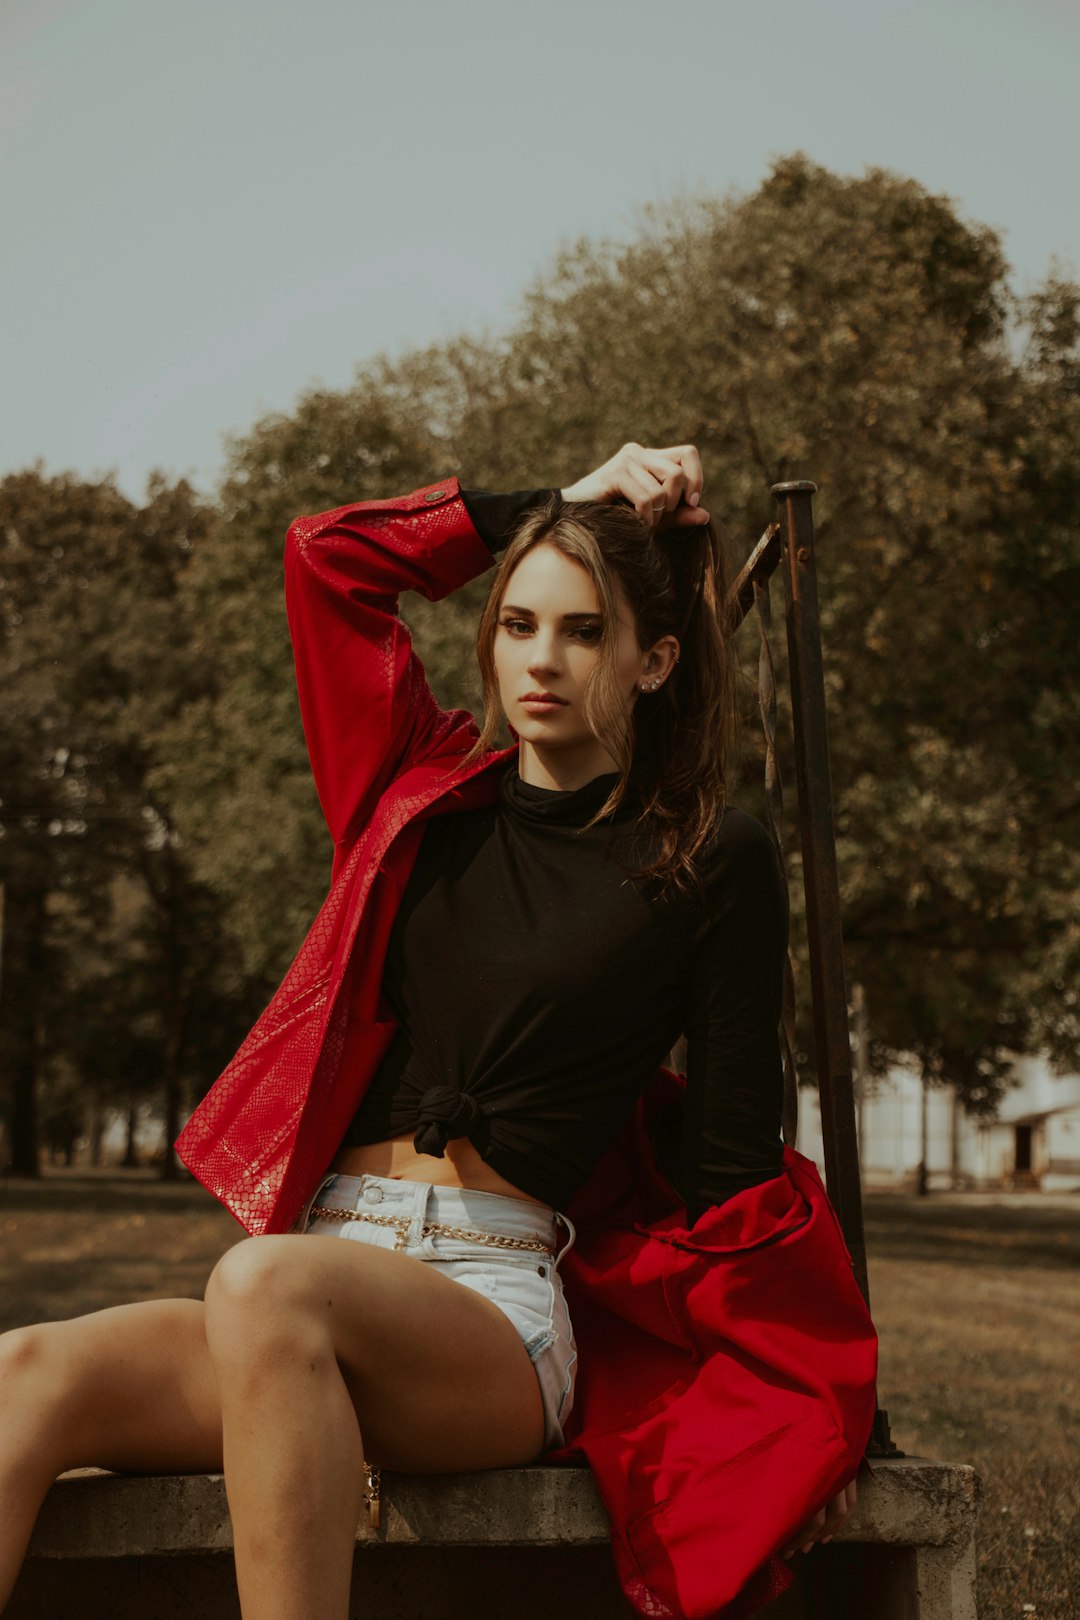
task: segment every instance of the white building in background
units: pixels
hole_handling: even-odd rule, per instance
[[[951,1089],[929,1089],[927,1100],[928,1185],[931,1190],[1036,1188],[1048,1192],[1080,1192],[1080,1075],[1055,1076],[1044,1059],[1024,1057],[1014,1063],[1014,1087],[1005,1093],[997,1118],[985,1121],[968,1117],[956,1102]],[[875,1093],[864,1098],[859,1109],[860,1160],[863,1186],[869,1189],[910,1189],[916,1185],[921,1154],[922,1083],[916,1071],[897,1067],[875,1084]],[[820,1109],[817,1088],[807,1087],[800,1090],[797,1149],[823,1167]]]

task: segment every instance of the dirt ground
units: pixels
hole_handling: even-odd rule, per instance
[[[209,1272],[222,1253],[244,1235],[239,1224],[187,1176],[180,1184],[165,1185],[149,1171],[73,1171],[53,1169],[39,1182],[0,1179],[0,1330],[37,1321],[58,1320],[115,1304],[164,1297],[201,1298]]]
[[[979,1613],[982,1620],[1077,1620],[1080,1588],[1080,1199],[933,1194],[926,1200],[871,1193],[865,1201],[872,1309],[881,1339],[879,1391],[896,1443],[908,1453],[974,1463],[984,1484],[979,1523]],[[236,1222],[190,1181],[166,1187],[147,1172],[53,1171],[42,1182],[0,1181],[0,1328],[66,1317],[124,1301],[173,1296],[199,1297],[216,1258],[243,1235]]]

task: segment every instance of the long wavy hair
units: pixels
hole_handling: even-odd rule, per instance
[[[476,653],[483,684],[485,715],[480,735],[466,758],[470,763],[495,746],[503,717],[493,651],[504,591],[516,566],[533,547],[545,542],[585,568],[595,585],[603,622],[598,658],[584,688],[583,715],[587,725],[616,763],[620,779],[587,826],[614,811],[633,792],[642,806],[635,828],[648,834],[648,858],[629,876],[683,889],[701,888],[696,858],[719,821],[726,803],[727,773],[738,743],[736,668],[727,616],[728,576],[724,554],[714,525],[648,527],[629,503],[567,502],[558,492],[523,517],[496,568],[476,632]],[[643,692],[628,706],[616,674],[617,622],[616,579],[631,610],[639,647],[644,651],[666,634],[674,635],[680,644],[679,662],[656,693]]]

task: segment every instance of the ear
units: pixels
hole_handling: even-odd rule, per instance
[[[670,680],[678,662],[678,643],[673,635],[664,635],[645,653],[641,654],[641,671],[638,677],[638,691],[643,692],[659,692],[666,679]]]

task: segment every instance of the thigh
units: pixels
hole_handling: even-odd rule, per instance
[[[421,1259],[367,1243],[345,1242],[309,1234],[254,1239],[261,1274],[274,1282],[268,1289],[267,1308],[301,1309],[306,1319],[319,1321],[328,1335],[358,1416],[367,1461],[412,1472],[464,1471],[525,1463],[541,1455],[545,1416],[536,1372],[515,1325],[493,1301],[442,1274]],[[234,1264],[243,1258],[233,1250]]]
[[[114,1307],[28,1330],[35,1338],[34,1364],[65,1419],[65,1467],[94,1466],[129,1472],[214,1472],[222,1468],[221,1415],[215,1378],[206,1345],[203,1302],[188,1300],[161,1300]]]

